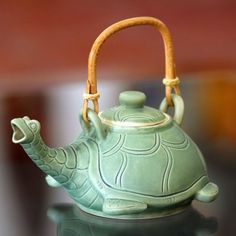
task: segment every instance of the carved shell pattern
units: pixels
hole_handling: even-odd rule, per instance
[[[139,139],[137,134],[116,134],[112,133],[107,139],[109,143],[104,145],[99,163],[101,176],[104,182],[113,189],[125,191],[153,197],[159,196],[163,196],[171,194],[181,190],[183,191],[187,189],[203,176],[205,172],[201,157],[199,159],[199,151],[196,146],[191,140],[177,125],[173,125],[171,128],[163,130],[158,133],[142,134]],[[193,164],[194,162],[194,168],[198,168],[195,176],[192,172]],[[189,180],[188,176],[192,176]],[[174,185],[178,182],[178,186]],[[183,162],[186,164],[183,166]]]
[[[114,112],[111,118],[109,118],[113,121],[126,122],[140,122],[138,121],[147,122],[154,122],[157,120],[161,120],[165,117],[164,116],[160,111],[149,107],[145,107],[145,110],[149,112],[150,113],[144,113],[143,114],[142,109],[134,109],[136,110],[128,109],[128,110],[124,107],[123,106],[119,106],[119,107],[110,108],[112,109],[110,110]]]

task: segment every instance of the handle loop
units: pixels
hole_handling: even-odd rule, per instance
[[[180,125],[182,124],[184,112],[184,104],[183,100],[181,96],[175,94],[171,94],[172,99],[175,109],[173,120],[176,121],[177,124]],[[166,113],[168,109],[169,105],[168,106],[167,100],[168,99],[164,98],[161,103],[159,108],[162,112]]]
[[[158,29],[161,34],[164,43],[165,55],[165,77],[163,80],[163,84],[165,84],[166,90],[166,100],[169,105],[173,105],[171,95],[172,89],[174,89],[175,93],[179,95],[180,93],[179,84],[179,80],[176,76],[175,71],[175,67],[173,55],[173,46],[172,41],[169,30],[164,23],[157,19],[152,17],[136,17],[120,21],[112,25],[107,28],[98,36],[93,45],[90,52],[88,62],[88,79],[86,85],[86,92],[84,96],[84,100],[82,114],[83,118],[87,125],[90,125],[87,116],[88,106],[89,100],[92,100],[95,112],[98,113],[99,111],[99,107],[98,100],[99,94],[97,91],[96,68],[97,59],[99,51],[102,45],[108,37],[121,30],[127,28],[134,26],[141,25],[150,25]]]

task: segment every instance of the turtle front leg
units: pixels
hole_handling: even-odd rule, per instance
[[[46,181],[49,186],[57,188],[55,187],[60,187],[63,185],[61,184],[54,179],[54,178],[49,175],[48,174],[45,178]]]
[[[205,185],[202,189],[197,192],[195,196],[195,199],[202,202],[210,202],[216,199],[217,196],[219,192],[218,186],[215,184],[211,182],[209,182],[209,183]]]
[[[124,215],[138,213],[145,211],[147,208],[147,204],[140,202],[128,200],[120,199],[107,199],[104,201],[103,208],[103,212],[110,215]]]

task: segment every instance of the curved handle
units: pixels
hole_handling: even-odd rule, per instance
[[[164,23],[157,19],[152,17],[136,17],[134,18],[127,19],[118,22],[105,29],[98,37],[95,41],[92,47],[89,55],[88,64],[88,78],[86,86],[86,93],[84,94],[83,113],[83,117],[84,121],[88,124],[87,112],[88,108],[88,104],[89,100],[92,100],[95,112],[99,113],[99,107],[98,102],[99,94],[97,91],[96,70],[96,66],[98,53],[102,45],[108,37],[121,30],[127,28],[134,26],[141,25],[150,25],[158,29],[161,34],[162,38],[164,42],[165,54],[165,79],[163,79],[163,83],[165,84],[166,88],[166,98],[169,105],[173,104],[171,98],[171,92],[173,88],[176,94],[180,94],[179,85],[179,80],[176,76],[175,71],[175,67],[173,55],[173,46],[172,41],[169,30]]]
[[[181,96],[175,94],[171,94],[172,99],[175,109],[173,120],[175,120],[178,125],[181,125],[183,120],[184,110],[184,104],[183,100]],[[169,106],[166,98],[164,98],[161,103],[159,108],[162,112],[166,113],[168,109]]]

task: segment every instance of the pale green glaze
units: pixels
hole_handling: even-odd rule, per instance
[[[209,181],[203,156],[195,144],[179,126],[182,122],[184,107],[182,97],[175,95],[171,95],[175,106],[175,112],[173,120],[168,114],[164,113],[168,107],[165,100],[161,103],[160,110],[144,106],[145,100],[145,95],[139,92],[129,91],[121,93],[120,98],[121,105],[102,112],[98,115],[90,109],[87,114],[91,124],[88,128],[81,117],[80,120],[83,132],[74,143],[62,148],[49,148],[43,141],[40,135],[40,125],[38,121],[29,119],[28,117],[13,119],[11,123],[13,130],[13,143],[20,143],[29,156],[36,164],[42,170],[48,175],[46,179],[49,185],[56,187],[62,186],[81,208],[90,213],[106,217],[126,219],[149,218],[158,217],[173,214],[182,210],[194,199],[206,202],[214,200],[219,192],[217,186]]]

